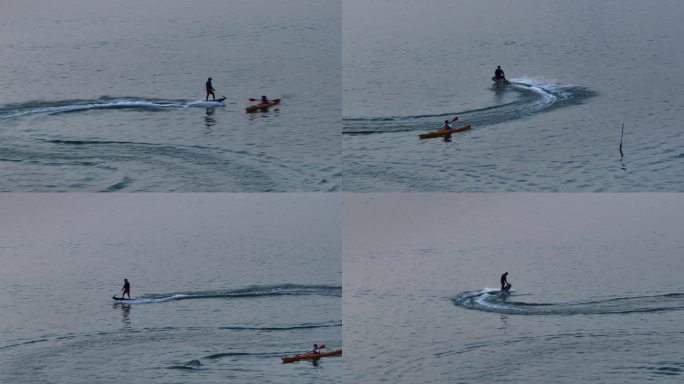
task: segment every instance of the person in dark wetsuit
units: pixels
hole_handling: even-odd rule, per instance
[[[122,297],[123,299],[127,294],[129,299],[131,298],[130,293],[130,285],[129,281],[125,278],[123,288],[120,290],[123,292]]]
[[[500,80],[506,80],[504,72],[500,67],[501,66],[497,66],[497,68],[495,71],[495,79]]]
[[[507,278],[508,272],[505,272],[505,273],[501,275],[501,280],[500,278],[501,286],[501,291],[510,289],[510,286],[512,286],[508,283]]]
[[[212,85],[212,79],[213,78],[209,77],[205,85],[206,91],[206,100],[204,101],[208,101],[209,94],[210,95],[211,95],[214,101],[215,99],[216,101],[214,92],[215,90]]]
[[[310,353],[319,354],[320,354],[320,349],[318,345],[314,343],[313,348],[310,352]]]
[[[268,96],[261,96],[261,103],[268,103],[269,101],[267,97]]]

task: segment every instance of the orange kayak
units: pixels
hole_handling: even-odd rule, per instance
[[[290,363],[306,359],[317,359],[323,357],[334,356],[342,354],[342,349],[338,349],[333,351],[327,352],[322,352],[318,354],[312,353],[305,353],[292,356],[286,356],[281,358],[283,363]]]
[[[470,124],[457,128],[455,128],[444,130],[441,129],[436,131],[418,135],[420,139],[424,139],[442,137],[454,133],[464,131],[471,128]]]
[[[267,102],[262,102],[258,104],[253,105],[246,108],[245,109],[246,112],[249,113],[260,111],[266,111],[271,107],[280,103],[280,99],[272,99],[274,100],[270,100]]]

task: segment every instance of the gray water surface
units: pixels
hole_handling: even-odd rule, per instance
[[[282,365],[281,357],[307,351],[315,342],[339,349],[342,345],[341,305],[340,198],[334,194],[73,194],[0,194],[0,241],[1,324],[0,331],[0,383],[209,383],[244,382],[289,383],[305,381],[341,382],[344,361],[340,357]],[[113,295],[119,296],[124,277],[131,282],[133,300],[123,303],[112,300]]]
[[[684,80],[677,69],[684,60],[683,29],[680,19],[682,4],[676,1],[525,1],[521,2],[432,0],[424,2],[351,0],[343,2],[343,142],[344,190],[353,192],[542,191],[684,191],[681,174],[684,163],[682,120],[684,113]],[[418,134],[436,129],[458,114],[461,123],[474,125],[471,130],[456,134],[449,143],[436,139],[420,141]],[[493,87],[491,77],[499,64],[513,84],[503,88]],[[619,153],[622,123],[624,127],[623,158]]]
[[[260,192],[337,191],[341,179],[340,13],[338,1],[188,1],[97,2],[69,0],[59,1],[11,2],[3,5],[0,15],[0,45],[2,89],[0,93],[0,191],[29,192],[39,191]],[[266,112],[246,114],[244,108],[262,95],[282,99],[281,105]],[[205,104],[204,83],[211,76],[217,96],[226,95],[226,101],[221,105]]]
[[[345,376],[347,382],[423,383],[479,383],[502,382],[527,383],[607,383],[680,382],[683,374],[681,321],[684,305],[682,242],[684,199],[677,194],[345,194],[343,229],[343,329],[345,348]],[[508,297],[496,294],[501,273],[506,272],[513,291]]]

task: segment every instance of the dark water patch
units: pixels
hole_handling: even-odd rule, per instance
[[[526,117],[540,112],[582,103],[588,98],[597,95],[594,91],[582,86],[543,83],[528,79],[513,80],[512,85],[502,92],[516,92],[516,101],[468,110],[436,114],[358,118],[343,118],[343,134],[350,135],[362,135],[391,132],[426,131],[437,129],[445,118],[452,118],[458,114],[461,124],[471,124],[475,128],[498,124]],[[451,124],[459,127],[458,123]]]
[[[639,374],[646,373],[654,379],[667,377],[670,376],[679,376],[684,374],[684,362],[676,361],[660,361],[653,363],[645,363],[634,366],[621,366],[613,369],[617,371],[626,371],[632,374]]]
[[[608,298],[595,300],[564,303],[539,303],[520,301],[515,294],[509,295],[493,294],[493,291],[480,290],[464,292],[452,299],[453,303],[458,306],[470,309],[496,313],[526,315],[586,315],[625,314],[674,311],[684,310],[684,293],[674,293],[646,296]]]
[[[287,353],[283,352],[260,352],[256,353],[242,352],[219,352],[203,357],[202,359],[210,360],[213,361],[223,359],[232,359],[237,360],[243,358],[249,358],[270,359],[284,356]]]
[[[61,145],[73,145],[77,146],[84,145],[135,145],[152,146],[156,146],[157,144],[148,143],[140,142],[118,141],[111,141],[89,140],[69,140],[55,139],[53,140],[45,140],[45,142]]]
[[[670,376],[679,375],[682,373],[682,368],[676,367],[671,367],[667,366],[663,367],[659,367],[655,367],[650,369],[651,372],[657,375],[666,375]]]
[[[4,350],[9,349],[21,347],[28,345],[44,342],[48,341],[48,339],[44,338],[40,338],[42,339],[31,340],[19,343],[12,344],[4,346],[0,346],[0,350]]]
[[[198,360],[195,359],[181,365],[176,365],[168,367],[170,369],[182,370],[191,371],[199,370],[202,366],[202,363]]]
[[[115,192],[124,190],[131,185],[133,181],[132,179],[128,177],[124,177],[122,180],[114,184],[113,184],[102,190],[102,192]]]
[[[261,354],[246,353],[240,352],[227,352],[223,353],[218,353],[214,354],[204,357],[205,359],[214,360],[223,358],[228,357],[244,356],[248,356],[261,355]]]

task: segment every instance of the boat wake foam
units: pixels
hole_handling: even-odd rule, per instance
[[[409,131],[425,131],[435,129],[435,124],[439,125],[443,119],[458,115],[460,120],[477,127],[493,125],[522,118],[537,113],[580,103],[584,100],[595,95],[593,91],[581,86],[550,83],[529,78],[510,79],[511,85],[505,89],[517,93],[517,100],[508,103],[469,110],[445,113],[408,116],[396,116],[357,118],[343,118],[343,134],[354,135]]]
[[[115,303],[134,304],[141,304],[160,303],[179,300],[198,299],[220,299],[253,298],[279,296],[304,296],[308,295],[321,296],[330,296],[341,297],[341,286],[313,285],[297,285],[285,284],[287,285],[254,286],[238,289],[210,291],[188,292],[183,292],[164,294],[155,294],[138,297],[130,300],[118,301]]]
[[[482,290],[464,292],[451,299],[455,305],[469,309],[496,313],[526,315],[586,315],[623,314],[647,312],[658,312],[684,310],[684,293],[674,293],[646,296],[601,298],[592,300],[562,303],[536,303],[517,300],[515,296],[499,295],[497,290],[482,289]]]
[[[50,102],[44,101],[38,101],[0,106],[0,121],[7,120],[34,115],[54,115],[84,111],[102,109],[130,109],[137,110],[154,111],[177,108],[199,107],[208,108],[220,106],[224,106],[224,102],[218,102],[199,100],[170,100],[150,99],[131,97],[114,98],[108,97],[102,97],[95,100],[76,100],[54,101]]]

